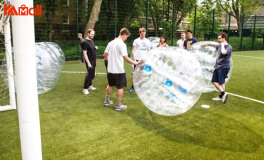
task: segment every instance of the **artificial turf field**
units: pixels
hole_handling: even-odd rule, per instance
[[[120,112],[115,111],[113,106],[107,108],[103,106],[105,90],[107,83],[105,74],[97,74],[93,82],[97,90],[91,91],[89,95],[84,95],[82,92],[83,82],[85,77],[85,73],[70,73],[61,73],[58,83],[53,90],[45,94],[39,95],[39,103],[43,160],[125,160],[129,159],[150,160],[203,160],[230,160],[259,160],[264,159],[264,104],[243,98],[230,95],[226,104],[212,101],[211,98],[217,96],[217,92],[203,94],[197,103],[187,112],[181,115],[170,117],[158,115],[147,109],[140,101],[135,93],[127,93],[130,87],[125,88],[122,102],[128,105],[128,109]],[[264,51],[254,51],[250,52],[233,52],[233,69],[232,76],[226,87],[226,91],[235,94],[259,100],[264,102]],[[0,112],[0,160],[21,160],[21,154],[17,110]],[[85,66],[79,61],[66,62],[64,71],[86,71]],[[104,73],[105,71],[103,60],[98,60],[96,69],[97,73]],[[126,63],[127,78],[129,87],[131,82],[131,75],[132,69],[130,64]],[[200,104],[206,104],[212,106],[208,109],[202,108]],[[114,89],[111,98],[116,103]]]

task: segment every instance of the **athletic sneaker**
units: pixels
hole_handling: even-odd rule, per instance
[[[83,89],[83,93],[87,95],[88,93],[89,95],[89,93],[88,89]]]
[[[224,105],[227,101],[228,95],[229,94],[225,93],[222,98],[222,102]]]
[[[108,106],[113,104],[113,101],[104,101],[104,106],[107,107],[108,107]]]
[[[92,86],[91,86],[87,89],[92,90],[96,90],[96,88]]]
[[[212,98],[212,100],[217,101],[223,100],[218,96],[214,98]]]
[[[118,111],[127,109],[127,105],[122,105],[118,106],[115,106],[115,110]]]
[[[132,93],[134,90],[134,88],[131,88],[129,91],[129,93]]]

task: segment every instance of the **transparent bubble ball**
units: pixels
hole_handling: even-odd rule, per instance
[[[63,52],[59,46],[55,43],[51,42],[39,42],[41,43],[36,43],[35,54],[36,52],[36,58],[37,78],[37,82],[38,94],[41,94],[49,91],[53,89],[59,78],[61,72],[63,68],[65,61],[65,57]]]
[[[214,91],[216,91],[216,89],[211,82],[213,74],[217,56],[217,51],[215,47],[214,46],[210,46],[210,44],[215,45],[219,44],[219,43],[211,41],[202,41],[193,44],[190,46],[189,51],[199,62],[202,68],[204,78],[205,82],[205,86],[203,87],[201,91],[202,93],[206,93]],[[231,66],[228,76],[225,80],[225,84],[230,80],[232,72],[233,64],[231,58]]]
[[[51,42],[41,42],[35,44],[36,61],[37,77],[37,82],[38,94],[46,93],[47,92],[53,89],[57,82],[64,65],[65,61],[65,57],[63,52],[59,46],[55,43]],[[2,66],[1,75],[3,78],[6,84],[8,83],[7,76],[7,70],[8,66],[6,64],[6,60],[4,59]]]
[[[200,88],[204,83],[203,73],[199,63],[189,52],[183,49],[178,48],[174,47],[163,47],[151,50],[148,54],[144,59],[144,63],[136,67],[136,68],[133,74],[133,81],[135,90],[138,96],[147,108],[156,113],[162,115],[168,116],[172,116],[179,115],[187,111],[197,102],[201,95]]]

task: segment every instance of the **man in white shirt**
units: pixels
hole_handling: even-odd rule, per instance
[[[186,34],[187,33],[183,32],[181,34],[181,40],[180,38],[177,42],[177,47],[184,49],[184,42],[186,39]]]
[[[142,59],[143,59],[146,54],[150,49],[151,43],[145,36],[146,36],[146,30],[145,28],[141,28],[140,27],[139,32],[140,37],[134,40],[133,44],[132,55],[134,60],[138,61]],[[134,90],[134,88],[133,83],[132,81],[131,89],[129,91],[131,94]],[[135,65],[134,68],[135,70]]]
[[[128,38],[130,34],[128,30],[129,29],[123,28],[120,30],[119,37],[109,42],[104,53],[104,57],[108,59],[108,63],[107,72],[108,85],[106,89],[106,95],[104,103],[104,106],[108,106],[112,104],[110,100],[109,100],[111,92],[112,92],[112,88],[114,85],[117,89],[117,102],[115,108],[116,111],[123,110],[127,108],[127,106],[120,103],[123,95],[123,87],[127,87],[126,75],[124,67],[124,60],[125,60],[129,63],[135,65],[137,65],[143,62],[143,60],[139,61],[138,62],[134,61],[128,57],[127,48],[126,44],[123,42]]]

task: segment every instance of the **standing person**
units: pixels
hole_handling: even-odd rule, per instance
[[[130,34],[128,30],[129,29],[123,28],[120,30],[119,36],[120,37],[116,38],[110,42],[108,44],[105,51],[104,56],[109,58],[108,59],[107,76],[108,81],[108,85],[106,89],[106,94],[104,104],[106,107],[110,105],[111,105],[110,96],[112,91],[112,87],[116,87],[117,88],[117,92],[116,96],[117,98],[117,102],[115,107],[115,111],[124,110],[128,107],[125,105],[121,104],[121,100],[123,95],[123,88],[127,86],[126,75],[124,67],[124,60],[131,64],[136,65],[137,65],[143,61],[144,60],[142,60],[138,62],[134,61],[128,57],[127,48],[126,44],[123,42],[126,41]]]
[[[133,57],[133,59],[137,61],[141,60],[150,49],[151,44],[149,40],[146,37],[145,39],[146,34],[146,30],[145,28],[141,28],[140,27],[139,32],[140,37],[134,40],[133,45],[132,53]],[[132,79],[131,89],[129,91],[131,94],[134,90],[133,81]],[[134,70],[136,66],[134,64]]]
[[[170,46],[166,43],[167,39],[163,34],[160,38],[160,43],[155,47],[167,47]]]
[[[183,32],[181,34],[181,40],[180,38],[177,42],[177,47],[184,49],[184,42],[186,39],[186,34],[187,33]]]
[[[78,38],[80,41],[81,46],[82,48],[82,44],[85,40],[84,38],[83,40],[82,33],[78,33]],[[83,55],[83,51],[81,48],[81,55],[80,53],[81,62],[84,63]]]
[[[215,97],[217,98],[212,98],[212,100],[217,101],[222,101],[223,105],[224,104],[227,102],[228,95],[225,91],[225,78],[227,78],[228,73],[230,69],[230,61],[232,54],[232,48],[227,42],[227,34],[223,32],[221,32],[218,36],[218,38],[219,44],[215,45],[208,44],[208,45],[215,46],[218,54],[217,53],[216,63],[214,67],[215,69],[213,73],[212,80],[213,85],[214,85],[219,92],[219,96]]]
[[[96,88],[92,86],[92,80],[93,80],[95,76],[96,58],[96,52],[97,46],[95,46],[93,40],[95,33],[96,32],[92,29],[88,29],[87,34],[87,36],[85,40],[82,44],[83,55],[86,66],[87,71],[87,75],[86,75],[84,83],[83,92],[85,94],[89,94],[89,91],[87,90],[96,90]]]
[[[188,50],[190,46],[191,45],[197,42],[198,42],[196,38],[193,37],[193,34],[191,30],[187,30],[186,36],[187,38],[184,42],[184,49],[187,49]]]

